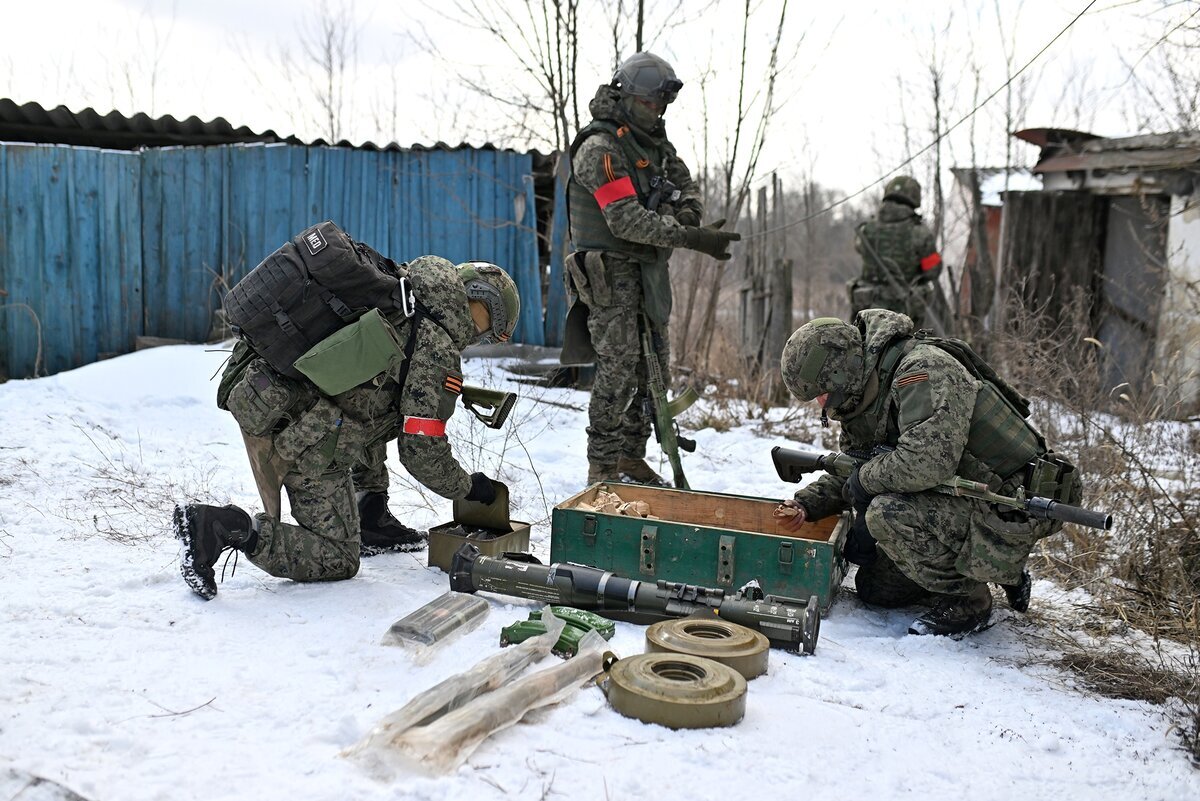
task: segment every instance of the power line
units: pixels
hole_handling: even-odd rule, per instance
[[[957,128],[972,117],[984,106],[1006,88],[1042,55],[1096,4],[1097,0],[1091,0],[1081,11],[1031,58],[994,91],[974,107],[971,111],[954,123],[927,145],[902,162],[894,169],[867,184],[855,192],[841,198],[816,212],[781,225],[747,235],[743,239],[750,239],[790,228],[825,214],[865,193],[883,181],[890,175],[910,164],[918,158],[932,149]]]

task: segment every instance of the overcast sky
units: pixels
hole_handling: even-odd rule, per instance
[[[791,181],[809,172],[825,185],[851,190],[892,171],[907,155],[933,139],[929,63],[943,64],[944,115],[955,122],[1043,47],[1087,5],[1089,0],[924,0],[817,3],[792,1],[788,4],[783,50],[793,58],[778,91],[787,102],[773,120],[759,171],[776,167]],[[321,134],[305,121],[303,79],[279,69],[278,51],[295,43],[317,14],[318,0],[0,0],[5,10],[5,49],[0,57],[0,95],[44,105],[227,119],[235,124],[315,138]],[[490,107],[460,87],[457,71],[519,83],[511,57],[493,38],[438,14],[454,2],[356,0],[360,39],[348,138],[411,142],[507,140]],[[1082,127],[1108,136],[1135,133],[1138,110],[1147,108],[1137,84],[1154,80],[1155,55],[1144,55],[1171,25],[1200,9],[1198,0],[1165,4],[1158,0],[1101,0],[1025,73],[1022,127]],[[707,114],[709,153],[717,156],[735,121],[737,59],[744,2],[685,0],[676,25],[659,34],[652,49],[673,62],[686,87],[668,113],[669,129],[686,160],[700,164]],[[972,120],[979,162],[1003,164],[1006,144],[1003,92]],[[595,23],[579,70],[583,100],[612,73],[611,31]],[[751,85],[759,86],[781,0],[754,0],[751,21]],[[947,143],[946,161],[968,163],[972,124],[965,124]],[[1012,154],[1020,162],[1031,162],[1036,150],[1018,141]],[[711,72],[704,98],[697,80],[706,69]]]

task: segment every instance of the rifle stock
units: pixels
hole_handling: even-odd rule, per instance
[[[498,429],[503,425],[514,406],[518,396],[511,392],[506,392],[468,385],[463,385],[461,393],[461,400],[464,407],[489,428]]]
[[[1024,511],[1032,517],[1067,522],[1108,531],[1113,523],[1111,514],[1074,506],[1039,496],[1025,496],[1023,489],[1013,496],[1005,496],[992,492],[985,483],[972,481],[956,476],[932,488],[946,494],[977,499],[992,504]],[[800,481],[803,475],[817,470],[847,478],[855,467],[867,461],[869,457],[865,454],[798,450],[777,446],[772,449],[772,458],[778,474],[783,481],[793,483]]]

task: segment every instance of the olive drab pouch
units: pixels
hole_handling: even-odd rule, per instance
[[[1070,462],[1061,456],[1051,451],[1030,461],[1026,466],[1024,485],[1027,495],[1051,499],[1066,504],[1078,506],[1082,499],[1082,486],[1077,468]]]
[[[590,287],[591,300],[588,305],[605,306],[611,305],[613,301],[611,281],[608,267],[605,263],[602,251],[589,251],[584,254],[584,269],[586,273],[588,286]]]
[[[312,347],[294,362],[295,368],[315,384],[323,393],[332,397],[363,383],[392,368],[404,360],[404,350],[399,335],[378,309],[371,309],[354,322],[330,335]]]
[[[225,398],[225,406],[246,433],[257,437],[266,436],[277,430],[302,403],[306,393],[300,384],[277,373],[264,360],[255,358],[247,365],[240,380],[231,387]]]
[[[257,356],[245,341],[237,341],[234,346],[233,350],[223,370],[216,396],[217,407],[223,410],[228,410],[227,400],[231,391],[240,381],[248,366]]]

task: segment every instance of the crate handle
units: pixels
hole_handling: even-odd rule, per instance
[[[585,514],[582,530],[583,537],[587,540],[590,545],[594,545],[596,539],[597,519],[594,514]]]
[[[792,566],[794,559],[794,552],[793,543],[789,542],[782,542],[779,547],[778,559],[781,566]]]

